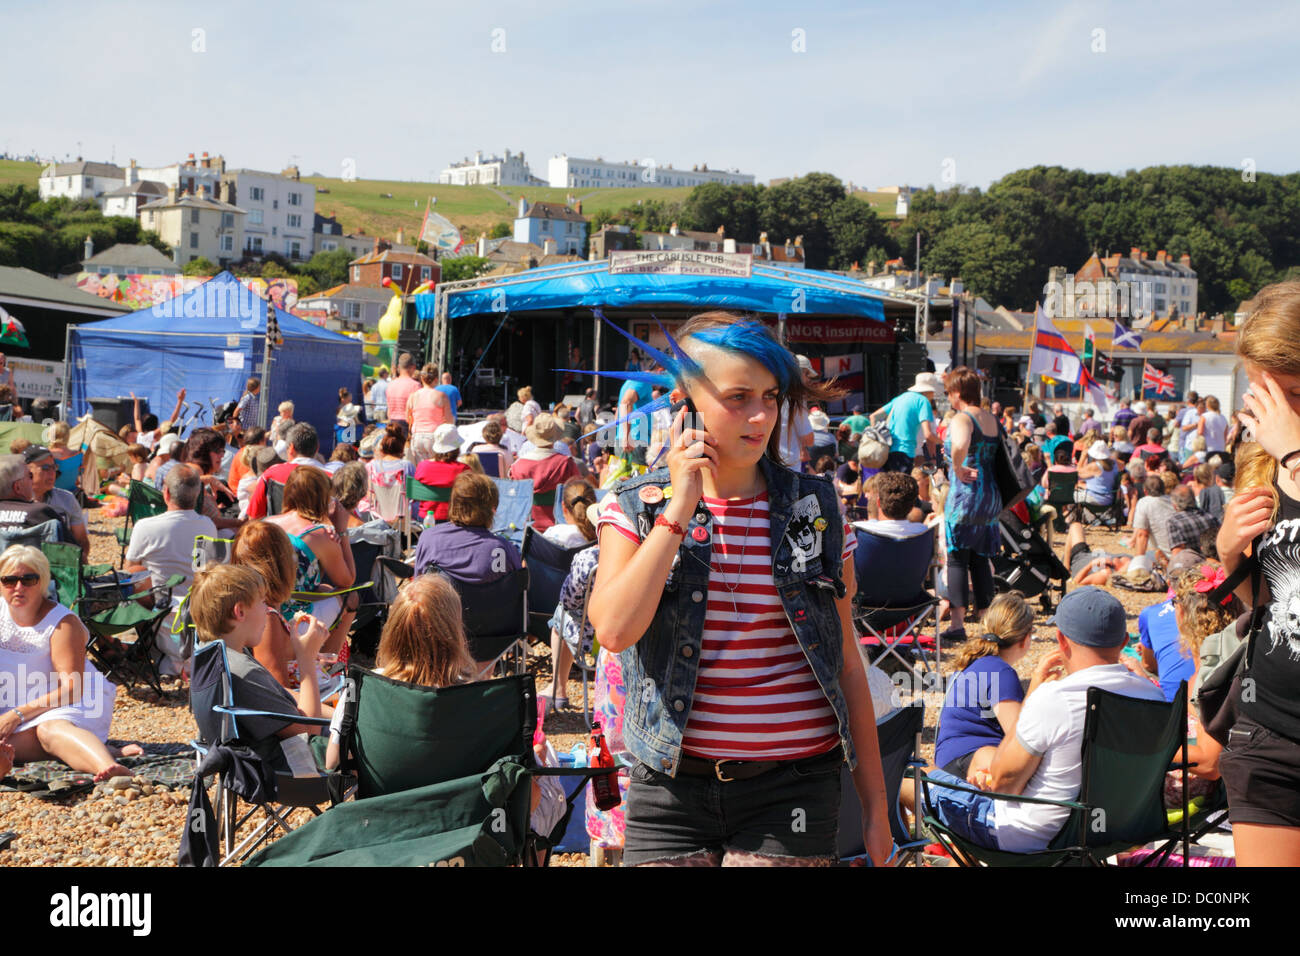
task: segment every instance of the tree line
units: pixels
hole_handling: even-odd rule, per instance
[[[962,279],[966,287],[996,305],[1029,310],[1040,299],[1050,266],[1078,270],[1092,253],[1126,253],[1135,245],[1150,255],[1162,248],[1176,258],[1187,253],[1198,276],[1199,311],[1230,311],[1265,284],[1300,274],[1300,172],[1280,175],[1214,167],[1164,166],[1116,174],[1040,166],[1012,172],[984,190],[956,186],[940,191],[931,186],[913,193],[907,217],[883,222],[864,200],[848,196],[840,179],[818,172],[773,186],[704,184],[680,202],[650,200],[593,216],[592,231],[607,222],[627,225],[637,231],[667,231],[675,221],[680,228],[713,232],[720,226],[740,242],[756,241],[764,231],[774,244],[802,235],[807,267],[842,270],[901,257],[908,268],[916,266],[916,235],[921,237],[920,265],[924,271]]]

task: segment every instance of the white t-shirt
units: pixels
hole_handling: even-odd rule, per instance
[[[572,549],[586,546],[596,543],[586,539],[579,528],[575,525],[569,524],[554,524],[542,534],[545,539],[565,549]]]
[[[1184,409],[1179,418],[1180,434],[1177,446],[1183,449],[1189,449],[1192,441],[1198,435],[1195,427],[1188,430],[1182,430],[1183,427],[1190,425],[1194,426],[1199,422],[1200,415],[1194,407]]]
[[[1217,412],[1208,411],[1201,417],[1204,424],[1204,436],[1206,443],[1206,452],[1223,452],[1226,448],[1226,434],[1228,427],[1228,421],[1226,417]]]
[[[142,519],[134,526],[125,559],[127,563],[144,565],[150,571],[153,587],[161,586],[172,574],[183,574],[187,583],[192,579],[192,557],[195,538],[200,535],[216,537],[216,529],[212,520],[191,510],[177,510]]]
[[[140,432],[137,436],[137,443],[151,450],[155,447],[159,437],[159,433],[157,429],[150,431]]]
[[[1016,739],[1029,753],[1042,756],[1041,762],[1022,791],[1025,797],[1072,801],[1078,796],[1082,781],[1082,744],[1088,688],[1096,686],[1111,692],[1140,699],[1164,701],[1159,686],[1136,676],[1122,664],[1091,666],[1059,680],[1043,684],[1025,700],[1016,727]],[[996,801],[996,830],[999,849],[1015,852],[1029,852],[1044,849],[1060,830],[1068,815],[1069,809],[1040,804]]]

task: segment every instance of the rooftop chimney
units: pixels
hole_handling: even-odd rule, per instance
[[[1180,260],[1179,260],[1181,264],[1190,268],[1190,254],[1185,253],[1180,256]]]
[[[211,163],[208,152],[204,151],[202,154],[200,164],[203,169],[211,168]]]
[[[1143,259],[1143,254],[1141,249],[1137,247],[1131,247],[1129,258],[1139,261]]]
[[[167,199],[169,203],[175,203],[177,199],[177,186],[168,186],[167,193]]]
[[[481,234],[478,239],[477,244],[477,256],[483,258],[487,256],[487,236]]]
[[[527,214],[529,206],[526,200],[523,196],[520,196],[518,200],[517,209],[517,218],[524,218]]]
[[[582,214],[582,200],[577,200],[574,206],[574,210],[578,215]]]
[[[90,259],[94,253],[94,244],[91,236],[87,235],[84,243],[83,254],[83,259],[86,260]]]
[[[673,221],[670,226],[669,235],[673,236],[677,236],[680,234],[677,222]]]

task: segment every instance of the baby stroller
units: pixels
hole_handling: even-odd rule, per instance
[[[1064,595],[1070,576],[1067,568],[1030,524],[1017,514],[1019,508],[1002,511],[999,521],[1003,549],[992,560],[996,590],[1001,591],[1017,590],[1026,598],[1039,597],[1044,613],[1051,613],[1054,607],[1052,592],[1057,590],[1060,596]]]

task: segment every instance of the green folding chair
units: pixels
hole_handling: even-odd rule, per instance
[[[163,654],[156,641],[163,622],[171,611],[172,591],[186,580],[183,575],[173,575],[162,585],[135,593],[130,576],[120,576],[111,565],[84,565],[78,544],[46,542],[40,548],[47,558],[59,602],[77,614],[88,630],[87,653],[107,678],[130,688],[141,681],[162,694],[160,665]],[[128,630],[135,630],[135,642],[124,643],[116,636]]]
[[[1107,857],[1151,843],[1163,843],[1143,864],[1161,865],[1181,840],[1185,862],[1189,844],[1186,763],[1172,763],[1187,737],[1187,687],[1185,681],[1173,702],[1143,700],[1112,693],[1096,687],[1088,688],[1082,749],[1083,779],[1077,800],[1061,801],[990,792],[986,795],[1000,801],[1027,802],[1057,806],[1069,810],[1066,822],[1044,851],[1018,853],[981,847],[943,825],[934,815],[930,787],[975,790],[922,778],[925,806],[924,824],[960,866],[1103,866]],[[1178,828],[1171,827],[1163,801],[1165,774],[1172,769],[1183,771],[1183,810]]]
[[[115,532],[121,547],[119,558],[119,564],[123,563],[134,524],[144,518],[151,517],[166,511],[166,503],[161,492],[148,483],[132,479],[128,487],[126,516],[124,526]]]
[[[354,666],[349,671],[350,690],[339,735],[343,769],[356,776],[356,800],[336,807],[283,838],[250,861],[249,865],[302,866],[413,865],[495,866],[532,862],[535,850],[553,845],[567,825],[568,813],[549,835],[529,833],[530,780],[533,775],[573,776],[586,780],[605,771],[537,768],[531,746],[538,712],[532,676],[524,675],[435,689],[397,681]]]

